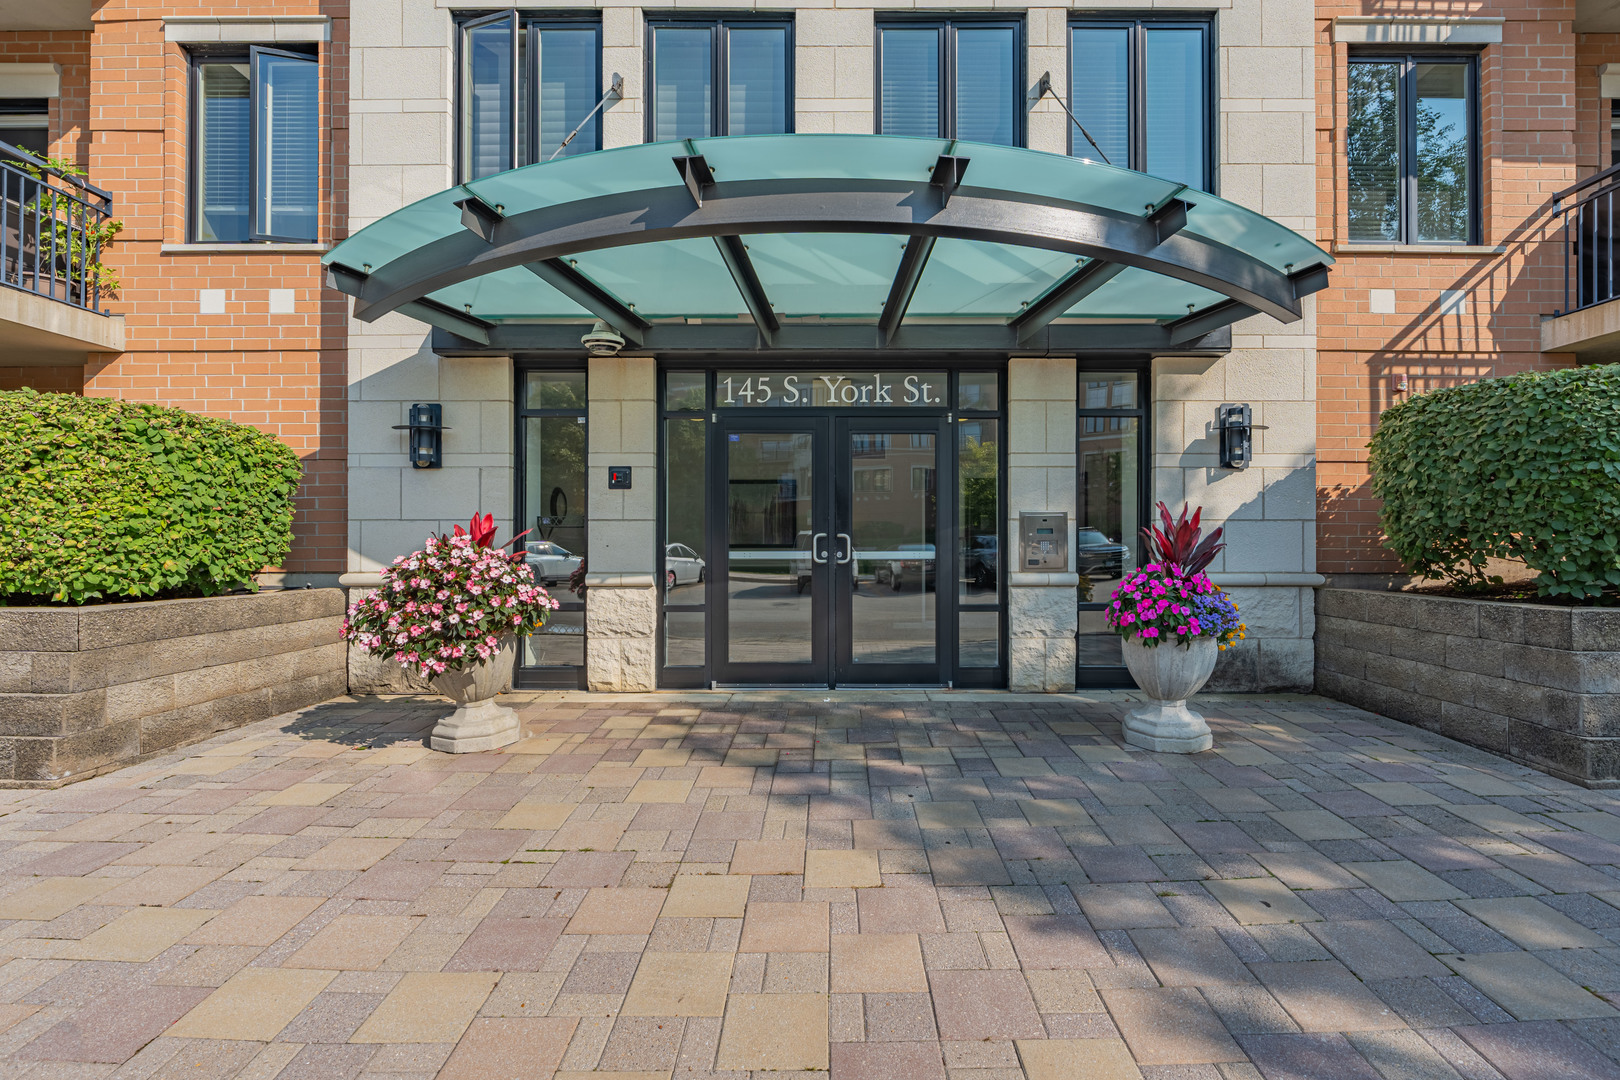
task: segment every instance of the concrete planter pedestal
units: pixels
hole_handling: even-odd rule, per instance
[[[1212,748],[1212,734],[1203,717],[1186,706],[1186,699],[1203,687],[1213,672],[1218,652],[1214,638],[1202,637],[1185,646],[1167,644],[1147,648],[1132,638],[1122,640],[1124,660],[1134,679],[1151,700],[1127,713],[1123,723],[1125,742],[1157,752],[1178,753],[1198,753]]]
[[[429,743],[431,749],[451,753],[466,753],[499,749],[517,741],[521,733],[518,718],[512,709],[496,704],[495,696],[510,685],[516,654],[516,640],[507,637],[498,653],[492,658],[464,671],[446,673],[433,679],[434,690],[456,702],[457,710],[432,728]]]

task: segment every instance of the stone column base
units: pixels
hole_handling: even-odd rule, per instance
[[[592,691],[629,692],[650,691],[656,688],[657,591],[648,575],[645,583],[617,585],[590,584],[586,594],[586,687]]]
[[[1038,585],[1021,585],[1016,579],[1009,582],[1009,689],[1016,692],[1067,693],[1075,689],[1077,655],[1075,635],[1077,630],[1077,578],[1072,585],[1060,581],[1074,575],[1038,575],[1044,582]]]

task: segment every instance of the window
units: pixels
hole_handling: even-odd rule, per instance
[[[1022,146],[1024,138],[1024,91],[1021,22],[962,19],[946,20],[900,20],[878,24],[878,132],[883,134],[957,139]]]
[[[49,157],[49,104],[47,99],[0,99],[0,141],[42,158]],[[11,159],[15,156],[5,152],[3,158]]]
[[[568,589],[571,576],[582,566],[588,539],[587,476],[587,379],[584,371],[530,371],[519,375],[518,531],[529,530],[522,543],[525,563],[533,575],[561,604],[541,629],[524,640],[519,678],[523,686],[578,686],[582,677],[586,647],[584,603]]]
[[[1467,244],[1475,240],[1476,145],[1474,141],[1477,68],[1472,57],[1352,56],[1348,74],[1348,119],[1346,139],[1349,240],[1354,242]]]
[[[1070,106],[1082,131],[1070,124],[1070,153],[1075,156],[1137,170],[1204,190],[1211,184],[1211,102],[1208,23],[1137,19],[1075,22],[1070,25]]]
[[[656,141],[724,135],[778,134],[792,132],[791,25],[783,21],[735,20],[649,20],[648,75],[649,94],[648,139]]]
[[[1125,574],[1137,567],[1138,535],[1146,503],[1148,462],[1143,457],[1148,383],[1145,371],[1080,371],[1078,376],[1077,485],[1075,568],[1079,576],[1077,654],[1078,685],[1116,685],[1123,662],[1120,641],[1106,626],[1105,609],[1112,591]]]
[[[320,152],[319,71],[315,55],[252,46],[245,54],[198,55],[194,61],[191,237],[194,242],[315,241],[318,237]]]
[[[600,63],[600,24],[593,19],[529,18],[511,10],[462,24],[459,148],[459,171],[464,181],[561,156],[601,149],[600,115],[596,110],[603,97]]]

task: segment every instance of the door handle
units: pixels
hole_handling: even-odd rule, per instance
[[[826,564],[828,560],[826,555],[821,548],[821,542],[827,538],[828,534],[824,532],[814,534],[812,538],[811,547],[812,562],[819,564]]]
[[[847,533],[838,533],[837,537],[841,541],[843,546],[840,554],[837,559],[838,565],[845,565],[851,562],[853,557],[853,546],[851,538]]]

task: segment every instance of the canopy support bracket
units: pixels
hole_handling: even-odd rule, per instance
[[[531,272],[623,335],[630,342],[639,348],[644,342],[644,336],[650,324],[569,263],[558,257],[525,264]]]
[[[935,242],[933,237],[913,235],[908,240],[878,322],[880,341],[886,346],[900,327],[927,263]]]
[[[714,238],[720,253],[767,346],[774,344],[780,323],[770,304],[769,299],[747,253],[746,247],[738,235],[722,235]]]
[[[961,156],[941,154],[938,158],[931,172],[930,185],[941,190],[941,205],[948,205],[950,198],[962,184],[965,173],[971,159]]]
[[[461,225],[487,243],[494,243],[495,228],[503,220],[504,215],[499,208],[489,204],[475,193],[454,203],[461,211]]]
[[[703,156],[695,154],[674,157],[673,161],[681,177],[697,206],[701,209],[706,192],[716,184],[713,173]]]
[[[1050,323],[1126,269],[1124,264],[1092,259],[1071,271],[1011,319],[1008,324],[1017,332],[1020,345],[1027,345]]]
[[[472,316],[462,313],[429,299],[423,298],[400,305],[396,310],[400,313],[427,323],[431,325],[485,345],[489,344],[492,324]]]
[[[1168,323],[1167,328],[1172,346],[1179,346],[1199,338],[1212,331],[1257,314],[1256,309],[1239,301],[1228,299]]]

